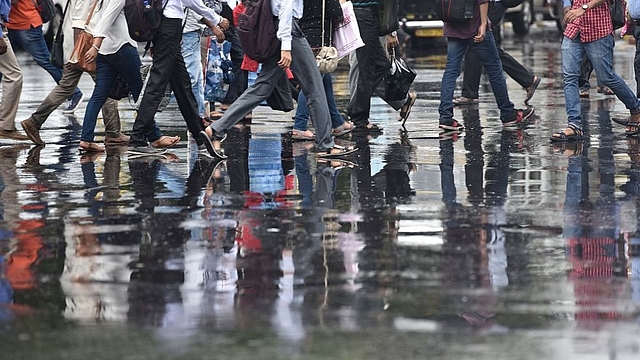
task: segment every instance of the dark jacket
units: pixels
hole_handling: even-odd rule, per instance
[[[304,11],[303,16],[300,20],[300,25],[312,49],[313,48],[319,48],[323,46],[328,46],[332,45],[333,30],[336,28],[333,24],[343,19],[343,12],[339,0],[325,0],[325,38],[323,43],[322,38],[322,16],[323,0],[304,0]]]

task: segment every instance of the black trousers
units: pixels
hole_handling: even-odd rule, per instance
[[[181,51],[182,19],[171,19],[163,16],[160,26],[153,40],[153,61],[149,77],[134,124],[130,140],[130,146],[148,146],[148,140],[144,135],[151,130],[155,115],[168,83],[170,84],[180,110],[189,130],[198,143],[202,143],[198,135],[204,128],[200,118],[196,100],[191,89],[190,79]]]
[[[534,80],[534,75],[510,55],[501,48],[500,23],[504,15],[505,9],[501,2],[490,2],[489,6],[488,17],[492,24],[492,29],[495,37],[502,66],[505,72],[521,86],[525,88],[531,85]],[[462,96],[469,98],[479,98],[479,90],[482,67],[480,61],[474,51],[470,49],[465,56],[464,73]]]

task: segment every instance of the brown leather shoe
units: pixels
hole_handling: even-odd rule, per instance
[[[17,130],[8,130],[0,129],[0,138],[4,138],[19,141],[25,141],[30,140],[30,138],[22,134]]]
[[[40,137],[39,133],[39,129],[34,121],[31,117],[21,122],[21,125],[27,136],[29,140],[38,145],[43,145],[45,144]]]
[[[111,137],[109,136],[105,137],[105,145],[127,145],[129,141],[130,137],[124,134],[120,133],[120,135],[116,137]]]

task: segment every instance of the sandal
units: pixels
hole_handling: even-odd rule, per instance
[[[439,128],[446,131],[458,131],[464,129],[464,126],[460,124],[457,120],[453,119],[451,124],[445,124],[441,123],[439,124]]]
[[[336,128],[332,129],[332,135],[336,137],[342,136],[347,134],[351,132],[355,129],[355,127],[352,122],[345,121],[342,125]]]
[[[552,145],[555,152],[556,152],[565,156],[570,157],[581,155],[583,153],[584,145],[582,142],[564,142],[562,143],[556,143]]]
[[[370,123],[369,123],[364,127],[360,127],[356,126],[354,130],[355,131],[365,131],[371,133],[381,133],[383,130],[384,129],[376,124]]]
[[[613,91],[613,90],[606,86],[601,86],[603,87],[597,87],[597,92],[606,95],[615,95],[615,93]]]
[[[588,89],[583,89],[579,91],[579,96],[582,98],[587,98],[591,95],[590,94]]]
[[[583,131],[572,125],[568,125],[568,127],[561,131],[553,134],[549,139],[553,142],[565,142],[581,140],[585,139],[587,137]],[[571,130],[573,134],[568,134],[564,131]]]
[[[316,161],[320,164],[325,164],[332,167],[335,171],[340,170],[346,167],[347,168],[354,168],[358,165],[357,164],[348,160],[344,159],[334,159],[320,158]]]
[[[353,146],[342,146],[336,144],[331,148],[324,151],[318,152],[318,158],[337,158],[355,153],[358,149]]]
[[[175,145],[180,141],[180,137],[178,136],[173,137],[167,136],[161,136],[160,138],[155,141],[151,142],[151,146],[157,149],[173,147]]]
[[[623,119],[612,117],[611,119],[613,122],[623,126],[628,126],[629,122],[629,120],[627,119]]]
[[[640,123],[634,122],[628,122],[626,126],[627,126],[627,128],[625,134],[628,136],[634,136],[640,134]]]
[[[292,140],[303,141],[315,140],[315,134],[309,130],[301,130],[293,129],[291,132],[291,136]]]
[[[397,121],[401,122],[401,126],[404,127],[405,123],[407,120],[411,112],[413,105],[414,105],[417,98],[417,94],[415,92],[411,91],[409,93],[406,101],[400,110],[399,117]]]
[[[223,136],[218,134],[211,128],[207,128],[201,132],[200,130],[200,135],[207,150],[212,157],[216,157],[221,159],[225,159],[228,157],[224,153],[221,147],[221,143],[226,139],[226,132]],[[206,131],[206,129],[211,129],[212,133],[213,131],[211,138]]]
[[[460,96],[462,97],[454,98],[451,102],[455,105],[468,105],[479,102],[478,101],[478,98],[469,98],[464,96]]]
[[[98,153],[106,151],[103,147],[98,144],[94,142],[80,141],[79,147],[79,151],[82,153]]]
[[[209,114],[209,119],[214,121],[217,120],[218,120],[224,115],[223,112],[214,111]]]

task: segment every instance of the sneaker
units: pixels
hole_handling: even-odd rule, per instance
[[[62,111],[63,114],[73,114],[78,107],[79,105],[82,101],[84,97],[83,93],[81,91],[80,93],[70,98],[67,104],[67,107],[63,110]]]
[[[39,129],[34,120],[31,117],[21,122],[21,125],[26,135],[31,141],[37,145],[45,145],[44,141],[40,138]]]
[[[534,80],[530,86],[526,88],[526,94],[525,98],[524,103],[527,104],[529,100],[533,97],[536,90],[541,81],[541,80],[538,76],[534,76]]]
[[[198,153],[198,155],[209,159],[219,159],[216,157],[214,158],[209,152],[205,144],[203,143],[204,144],[197,145]]]
[[[154,148],[150,146],[132,146],[128,148],[128,153],[134,155],[141,155],[146,156],[144,155],[151,156],[162,155],[167,152],[167,149],[162,149]]]
[[[116,137],[106,136],[105,139],[105,145],[127,145],[130,139],[130,137],[124,134],[120,133],[120,135]]]
[[[30,140],[30,138],[22,134],[17,130],[6,130],[0,129],[0,138],[2,138],[19,141],[26,141]]]
[[[534,113],[534,109],[532,108],[529,108],[525,109],[516,109],[516,117],[513,121],[503,122],[503,126],[508,127],[517,126],[521,124],[527,119]]]
[[[439,124],[439,128],[446,131],[458,131],[463,129],[465,127],[464,126],[460,124],[457,120],[453,119],[451,124],[445,124],[441,123]]]

